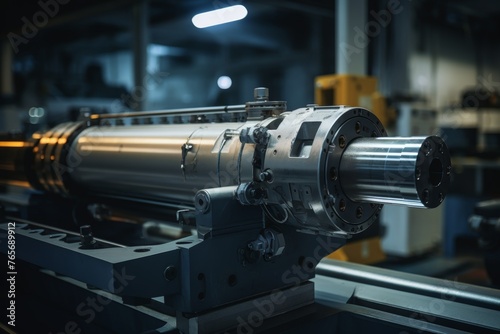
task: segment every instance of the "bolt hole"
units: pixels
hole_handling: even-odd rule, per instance
[[[427,156],[432,152],[432,148],[431,144],[427,141],[425,143],[424,141],[423,147],[423,151],[425,155],[426,156]]]
[[[139,249],[135,249],[134,252],[143,253],[141,252],[146,252],[150,251],[150,248],[137,248]]]
[[[330,176],[330,180],[335,181],[337,180],[337,172],[335,167],[331,167],[329,172]]]
[[[363,211],[362,207],[357,207],[356,212],[356,216],[359,220],[363,215]]]
[[[199,279],[197,280],[201,280],[200,281],[205,279],[205,275],[203,273],[199,273],[197,278]]]
[[[344,199],[341,199],[339,203],[339,207],[340,211],[345,211],[346,209],[346,204]]]
[[[201,300],[203,300],[205,297],[205,293],[204,292],[200,292],[198,295],[198,299]]]
[[[426,202],[426,205],[429,201],[429,191],[428,189],[424,189],[423,193],[422,194],[422,198],[425,204]]]
[[[355,123],[355,131],[358,135],[361,131],[361,124],[359,121]]]
[[[199,206],[203,206],[204,204],[204,200],[201,198],[199,198],[198,201]]]
[[[341,135],[339,138],[339,146],[340,148],[344,148],[346,145],[346,140],[345,136]]]
[[[176,270],[174,266],[170,266],[166,268],[164,272],[164,276],[167,281],[171,281],[175,279],[176,277]]]

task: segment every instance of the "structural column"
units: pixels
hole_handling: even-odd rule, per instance
[[[132,108],[136,110],[145,110],[147,99],[147,90],[144,81],[147,75],[147,48],[149,40],[149,0],[142,0],[133,5],[133,32],[132,36],[133,40],[133,44],[134,88],[132,92]]]
[[[367,61],[368,45],[369,41],[364,33],[367,17],[367,5],[366,0],[336,0],[336,57],[336,72],[339,74],[350,74],[367,75]]]

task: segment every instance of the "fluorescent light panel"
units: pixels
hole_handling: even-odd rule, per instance
[[[202,13],[195,15],[192,19],[193,24],[198,28],[205,28],[226,23],[235,21],[240,20],[246,17],[248,13],[247,9],[242,5],[236,5],[219,9]]]

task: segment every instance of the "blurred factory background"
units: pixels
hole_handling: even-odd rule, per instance
[[[311,103],[360,105],[375,111],[393,135],[408,136],[438,134],[444,138],[452,153],[453,185],[444,205],[432,211],[416,211],[408,208],[385,206],[379,228],[356,239],[336,257],[443,278],[457,277],[468,282],[492,286],[498,267],[499,205],[477,206],[481,201],[499,199],[500,139],[500,2],[483,0],[391,0],[331,1],[151,0],[60,0],[2,1],[0,71],[0,129],[3,137],[27,136],[65,121],[77,119],[82,112],[103,113],[240,104],[253,99],[253,87],[269,87],[271,99],[287,101],[289,111]],[[201,29],[192,24],[195,14],[235,5],[244,6],[248,14],[242,20]],[[165,122],[207,121],[201,116],[193,119],[169,119]]]

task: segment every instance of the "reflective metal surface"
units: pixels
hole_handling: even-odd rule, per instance
[[[241,166],[240,174],[243,179],[251,178],[251,162],[252,154],[244,154],[239,158],[241,144],[238,137],[224,137],[226,130],[238,130],[245,124],[239,123],[213,124],[139,125],[133,126],[91,127],[83,131],[73,143],[66,162],[71,179],[80,186],[91,192],[118,196],[167,201],[192,205],[196,192],[201,189],[233,185],[238,183],[238,158]],[[253,153],[252,147],[246,147],[245,152]],[[184,145],[191,148],[183,150]]]
[[[351,200],[358,202],[401,204],[413,207],[425,207],[434,208],[442,202],[449,186],[451,166],[450,158],[445,143],[438,136],[425,137],[393,138],[388,137],[370,138],[359,138],[350,144],[343,155],[339,175],[343,189]]]
[[[28,179],[36,188],[64,195],[75,193],[144,201],[153,201],[172,206],[180,205],[191,206],[198,190],[238,185],[237,198],[243,205],[261,206],[270,221],[294,225],[300,232],[347,235],[362,232],[376,220],[383,204],[393,203],[419,207],[434,207],[440,204],[445,196],[449,182],[450,158],[444,142],[437,137],[386,138],[386,131],[375,115],[363,108],[339,106],[310,106],[282,114],[275,101],[252,101],[251,111],[260,117],[241,123],[151,124],[143,125],[121,122],[110,123],[91,116],[87,122],[62,124],[33,139],[31,155],[27,160]],[[135,117],[137,114],[121,114],[112,117]]]

